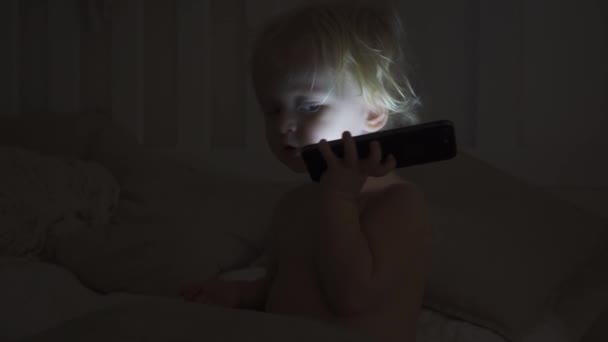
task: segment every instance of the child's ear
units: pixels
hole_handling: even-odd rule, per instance
[[[386,110],[380,109],[373,109],[366,112],[365,126],[365,130],[369,132],[375,132],[381,130],[386,124],[388,120],[388,114]]]

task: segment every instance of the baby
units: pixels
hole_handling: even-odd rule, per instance
[[[370,157],[359,159],[352,136],[415,123],[416,98],[405,75],[400,47],[401,29],[399,19],[387,9],[368,6],[326,5],[302,8],[278,17],[267,26],[255,43],[251,60],[253,80],[257,98],[263,110],[268,144],[275,156],[294,172],[307,172],[300,154],[302,146],[317,143],[329,167],[318,183],[311,183],[288,192],[277,205],[271,227],[271,238],[266,276],[255,281],[234,281],[216,280],[193,284],[182,291],[184,298],[214,305],[255,309],[314,318],[352,328],[381,341],[415,341],[415,329],[422,302],[426,274],[429,265],[431,232],[423,196],[415,186],[394,173],[395,161],[391,156],[382,162],[380,145],[372,142]],[[344,159],[336,157],[328,147],[327,141],[341,138],[345,144]]]

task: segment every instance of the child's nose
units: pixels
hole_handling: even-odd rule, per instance
[[[297,123],[295,115],[285,112],[281,112],[279,116],[279,129],[282,134],[285,134],[289,132],[293,132],[295,131],[297,127]]]

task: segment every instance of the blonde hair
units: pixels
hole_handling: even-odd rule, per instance
[[[266,26],[254,43],[251,61],[254,84],[270,75],[260,73],[264,71],[284,72],[283,76],[289,78],[294,71],[306,71],[314,84],[314,75],[320,71],[319,67],[336,75],[335,84],[338,88],[349,75],[359,84],[366,103],[389,114],[389,121],[384,128],[390,128],[417,123],[419,119],[416,110],[420,102],[413,90],[406,74],[406,66],[401,46],[403,30],[399,17],[390,8],[367,5],[332,4],[334,5],[316,5],[300,8],[277,17]],[[287,71],[279,70],[280,66],[270,60],[268,55],[281,49],[289,51],[297,48],[304,49],[295,55],[305,60],[299,62],[288,61]]]

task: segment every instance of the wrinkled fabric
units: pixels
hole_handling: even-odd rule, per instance
[[[98,164],[71,159],[41,155],[35,152],[19,148],[0,146],[0,256],[29,256],[42,257],[46,242],[52,235],[75,231],[109,223],[119,199],[119,186],[115,179],[105,168]]]

